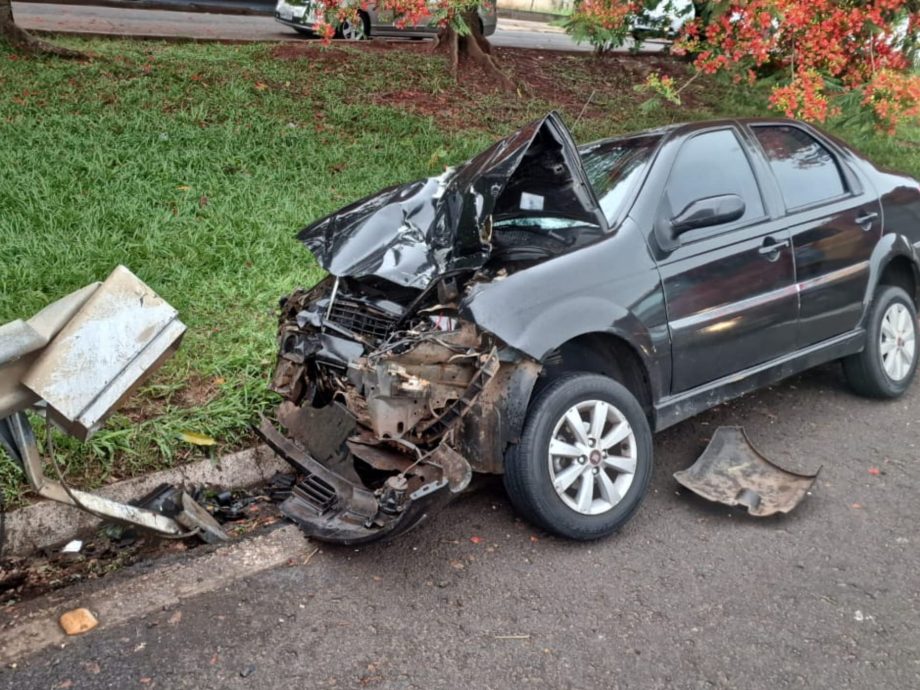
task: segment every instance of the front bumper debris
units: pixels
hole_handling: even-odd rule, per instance
[[[290,495],[281,505],[281,513],[299,525],[306,535],[323,541],[351,545],[373,541],[403,532],[420,522],[448,502],[453,492],[438,491],[448,486],[459,491],[468,484],[472,472],[462,457],[443,446],[432,453],[432,461],[447,457],[462,466],[459,470],[431,472],[432,465],[418,466],[418,473],[411,473],[413,464],[400,460],[400,455],[372,445],[365,445],[357,441],[348,441],[350,462],[359,456],[376,468],[400,470],[399,474],[390,475],[379,492],[372,492],[328,468],[277,430],[270,421],[263,419],[255,431],[271,448],[294,467],[299,475]],[[418,482],[418,477],[428,474],[423,484]]]
[[[741,427],[720,427],[716,431],[705,451],[690,468],[675,473],[674,477],[680,484],[706,499],[732,506],[741,505],[748,509],[749,514],[760,517],[789,512],[801,502],[814,485],[820,469],[813,474],[800,474],[788,471],[772,463],[754,448]]]

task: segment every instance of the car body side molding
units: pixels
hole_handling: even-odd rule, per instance
[[[663,398],[654,405],[655,417],[655,432],[660,431],[710,408],[824,363],[859,352],[865,345],[866,332],[862,327],[855,330],[714,381],[676,395]]]

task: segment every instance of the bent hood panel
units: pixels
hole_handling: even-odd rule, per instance
[[[534,147],[550,144],[554,163],[563,165],[573,180],[563,193],[553,189],[545,192],[567,195],[560,203],[570,217],[606,227],[572,139],[557,113],[550,113],[490,147],[463,165],[440,176],[388,188],[342,209],[302,229],[297,236],[315,256],[320,265],[334,275],[356,277],[376,276],[400,285],[422,289],[437,277],[454,270],[475,269],[483,265],[489,256],[488,232],[483,230],[508,182]]]

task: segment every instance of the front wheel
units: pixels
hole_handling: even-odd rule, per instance
[[[653,458],[651,433],[644,412],[636,399],[625,387],[609,378],[591,374],[580,373],[563,376],[553,381],[538,393],[529,411],[520,443],[513,447],[506,457],[504,483],[513,505],[528,520],[556,535],[577,540],[597,539],[615,532],[631,518],[645,495],[652,471]]]
[[[882,398],[895,398],[904,393],[916,373],[918,352],[917,347],[918,326],[916,308],[909,294],[900,287],[886,286],[880,288],[871,306],[867,324],[867,342],[864,350],[843,360],[844,371],[851,386],[856,392],[869,397]]]

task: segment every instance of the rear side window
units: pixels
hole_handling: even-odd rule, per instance
[[[753,130],[764,151],[781,190],[787,210],[812,205],[838,197],[846,193],[846,188],[836,161],[829,151],[812,136],[797,127],[785,126],[755,126]]]
[[[672,216],[678,215],[690,204],[701,199],[728,194],[735,194],[741,197],[745,204],[745,212],[740,221],[757,219],[765,214],[758,186],[749,162],[735,134],[730,130],[718,130],[697,135],[685,142],[678,153],[670,174],[666,189],[666,193]]]

